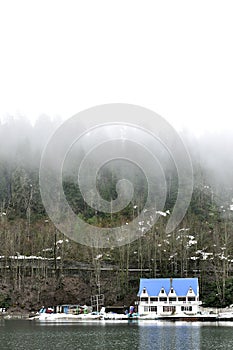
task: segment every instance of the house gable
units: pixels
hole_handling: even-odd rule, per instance
[[[190,287],[187,292],[187,296],[196,296],[195,292],[194,291],[191,286]]]
[[[141,291],[140,295],[141,299],[142,297],[147,298],[149,296],[146,288],[144,287]]]
[[[157,295],[160,297],[167,297],[167,295],[166,291],[164,287],[163,286],[160,290],[159,294]]]
[[[168,295],[170,297],[176,297],[177,295],[175,289],[172,287],[171,287],[169,292]]]

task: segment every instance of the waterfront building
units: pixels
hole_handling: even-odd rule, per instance
[[[152,313],[162,316],[181,315],[195,315],[198,313],[201,302],[199,300],[199,289],[198,278],[157,278],[149,279],[141,278],[138,295],[138,313],[141,315],[148,315]]]

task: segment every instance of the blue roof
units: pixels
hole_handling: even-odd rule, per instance
[[[163,287],[167,294],[169,293],[172,283],[172,287],[175,291],[177,296],[186,296],[189,289],[191,286],[196,296],[198,292],[198,278],[163,278],[145,279],[141,278],[143,279],[140,279],[140,285],[138,295],[139,296],[144,288],[146,288],[146,290],[149,296],[158,296]]]

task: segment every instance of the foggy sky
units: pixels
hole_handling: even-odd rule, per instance
[[[201,136],[196,136],[190,132],[180,133],[183,139],[191,156],[195,174],[197,169],[201,170],[199,173],[199,178],[195,177],[195,185],[200,186],[209,185],[221,195],[222,190],[228,193],[229,199],[233,194],[233,136],[231,131],[223,131],[215,132],[207,132]],[[7,160],[10,162],[17,162],[18,158],[27,161],[28,156],[33,158],[31,162],[32,166],[39,165],[40,157],[42,151],[49,139],[60,123],[59,119],[52,120],[48,115],[41,115],[33,126],[25,117],[17,118],[10,116],[5,121],[0,123],[0,161]],[[111,138],[108,130],[108,139]],[[85,145],[82,145],[82,149],[85,149]]]

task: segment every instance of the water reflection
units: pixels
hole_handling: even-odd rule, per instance
[[[200,324],[194,323],[188,323],[188,324],[180,322],[172,323],[165,322],[149,323],[140,323],[139,332],[140,342],[139,349],[142,350],[152,349],[169,350],[179,349],[180,350],[200,350],[200,344],[201,328]]]
[[[194,323],[174,322],[148,321],[140,322],[91,322],[69,323],[65,324],[61,322],[57,323],[42,323],[30,321],[2,320],[0,323],[0,349],[8,350],[26,350],[31,349],[35,350],[60,349],[72,350],[99,349],[149,350],[220,350],[233,350],[233,334],[232,330],[233,322],[215,323],[204,323],[192,322]]]
[[[232,326],[233,326],[232,322],[219,322],[221,323],[215,325],[218,327],[213,327],[213,324],[212,326],[202,327],[201,336],[201,350],[228,350],[226,349],[232,350],[233,348],[233,337]]]

